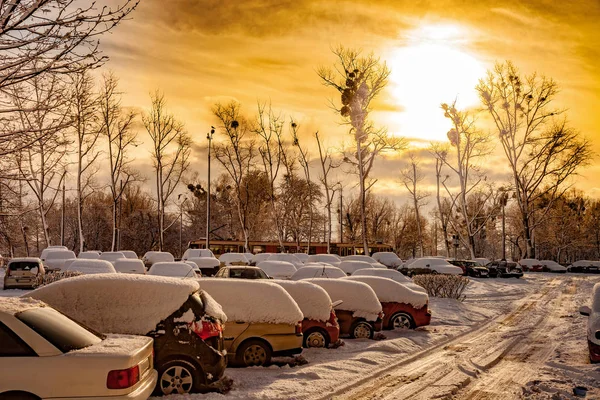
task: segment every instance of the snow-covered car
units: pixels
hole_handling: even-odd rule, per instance
[[[597,261],[583,260],[578,260],[567,267],[567,272],[580,273],[600,273],[600,267]]]
[[[427,294],[427,291],[423,287],[416,284],[409,278],[403,274],[395,270],[391,269],[386,269],[386,270],[375,268],[369,268],[365,269],[361,269],[354,272],[351,276],[376,276],[391,279],[402,284],[412,290],[415,291]]]
[[[490,278],[521,278],[523,275],[523,271],[522,267],[518,264],[512,261],[506,261],[501,260],[497,261],[493,261],[487,264],[488,272]]]
[[[181,259],[183,260],[187,260],[191,258],[206,257],[208,257],[215,258],[215,257],[213,253],[210,249],[192,249],[188,248],[184,253]]]
[[[331,344],[337,344],[339,340],[340,329],[331,299],[325,290],[321,287],[307,281],[274,280],[273,282],[282,286],[291,296],[298,305],[304,316],[302,321],[303,347],[323,347],[327,348]]]
[[[337,256],[333,254],[316,254],[314,255],[309,255],[307,259],[304,264],[315,262],[326,263],[338,267],[341,262],[340,258]]]
[[[59,245],[53,245],[51,246],[46,247],[48,248],[43,249],[40,255],[40,259],[43,261],[45,261],[48,253],[53,251],[60,250],[67,250],[69,249],[65,246]]]
[[[95,260],[100,258],[100,256],[101,252],[97,251],[83,251],[85,252],[80,252],[77,256],[78,259],[90,259]]]
[[[592,363],[600,363],[600,283],[596,283],[592,290],[592,302],[591,307],[587,306],[580,307],[580,313],[583,315],[588,317],[587,330],[587,338],[589,353],[589,358]]]
[[[372,264],[364,261],[348,260],[343,260],[338,266],[341,270],[345,272],[348,276],[353,274],[356,270],[363,269],[374,268]]]
[[[473,261],[477,263],[477,264],[481,266],[485,266],[491,262],[489,259],[480,257],[481,258],[474,258]]]
[[[456,266],[461,268],[463,271],[463,275],[468,276],[474,277],[483,278],[489,277],[489,269],[485,266],[481,266],[478,262],[470,260],[448,260],[449,263]]]
[[[402,260],[393,252],[377,252],[372,254],[372,258],[378,262],[386,266],[386,267],[396,269],[402,265]]]
[[[257,267],[264,271],[270,278],[279,279],[290,279],[293,274],[297,271],[296,267],[292,263],[285,261],[273,261],[269,259],[258,264]]]
[[[157,373],[153,368],[153,342],[151,338],[140,336],[103,336],[95,333],[38,300],[23,298],[7,298],[0,302],[0,363],[4,366],[0,375],[0,398],[25,400],[57,398],[66,399],[148,399],[157,383]]]
[[[274,253],[257,253],[259,254],[255,254],[252,259],[252,263],[256,265],[261,262],[264,261],[265,261]]]
[[[138,257],[136,253],[134,251],[130,250],[120,250],[120,252],[126,257],[124,258],[131,259],[138,259]]]
[[[213,276],[219,271],[220,267],[220,261],[213,257],[191,257],[186,260],[193,262],[197,265],[201,272],[203,276]]]
[[[243,253],[224,253],[219,256],[219,260],[221,264],[226,266],[233,265],[248,265],[251,263]]]
[[[147,251],[142,258],[146,268],[149,269],[154,263],[161,262],[174,262],[174,257],[171,253],[167,252],[153,251]]]
[[[299,269],[291,276],[290,280],[296,280],[316,278],[338,278],[345,277],[346,273],[339,268],[325,263],[321,265],[311,265],[309,264]]]
[[[204,391],[206,386],[220,379],[223,375],[226,364],[226,357],[223,353],[222,323],[227,319],[218,303],[200,289],[197,280],[179,279],[142,275],[105,274],[82,276],[61,280],[34,290],[28,296],[45,302],[61,312],[99,332],[107,333],[143,335],[154,339],[155,366],[159,377],[156,388],[159,393],[166,394]],[[72,384],[72,377],[79,374],[75,373],[70,376]]]
[[[115,260],[114,265],[115,270],[120,273],[139,274],[145,274],[146,270],[144,264],[141,260],[137,259],[125,258]]]
[[[350,255],[342,258],[342,261],[359,261],[366,262],[372,265],[373,267],[378,268],[386,268],[388,267],[379,262],[372,257],[364,255]]]
[[[305,264],[297,258],[295,254],[287,253],[275,253],[270,256],[267,260],[268,261],[285,261],[290,263],[293,264],[295,268],[299,268],[303,266]],[[258,265],[258,263],[255,264]]]
[[[294,254],[303,264],[307,262],[308,260],[309,255],[305,253],[294,253]]]
[[[47,271],[54,270],[60,270],[64,268],[66,260],[71,260],[76,259],[75,253],[72,251],[60,249],[55,249],[48,252],[45,256],[46,258],[42,260],[45,267]]]
[[[100,254],[99,258],[100,260],[104,260],[113,263],[118,259],[126,258],[125,255],[121,252],[104,252]]]
[[[523,271],[540,272],[542,271],[542,264],[539,260],[535,259],[525,258],[526,259],[522,259],[517,263],[522,267]]]
[[[242,366],[261,366],[269,364],[272,356],[286,356],[298,354],[302,351],[302,321],[304,317],[296,302],[280,285],[264,280],[214,279],[207,279],[202,281],[202,286],[222,307],[230,323],[226,324],[224,332],[225,349],[232,364]]]
[[[38,258],[32,258],[28,257],[26,258],[14,258],[9,261],[4,276],[4,289],[13,289],[17,288],[22,289],[32,289],[38,275],[45,275],[45,270],[42,261]]]
[[[63,270],[68,271],[76,271],[80,272],[85,275],[92,274],[117,273],[117,272],[112,263],[108,261],[104,260],[78,259],[76,259],[68,265],[69,266]]]
[[[542,265],[542,271],[545,272],[561,273],[565,273],[567,272],[567,268],[552,260],[541,260],[540,262]]]
[[[382,307],[373,289],[365,283],[341,279],[315,278],[307,281],[320,286],[329,294],[330,299],[336,304],[334,307],[340,328],[340,335],[350,336],[352,338],[365,338],[372,339],[375,332],[380,331],[382,327],[382,320],[383,316]]]
[[[419,258],[410,263],[406,269],[406,274],[409,276],[420,274],[429,274],[427,273],[439,274],[462,275],[463,271],[460,267],[454,266],[444,259],[440,258]],[[404,274],[404,269],[402,271]]]
[[[152,265],[148,271],[147,275],[160,276],[170,277],[187,278],[195,278],[197,274],[192,266],[186,263],[182,262],[157,262]]]
[[[372,288],[381,304],[383,315],[383,329],[412,329],[422,326],[429,325],[431,318],[431,314],[428,308],[429,297],[425,293],[414,291],[406,287],[399,283],[387,278],[372,276],[352,276],[344,279],[365,283]]]
[[[192,267],[193,270],[197,278],[202,276],[202,273],[200,269],[197,264],[193,261],[189,260],[181,261],[181,262],[187,264]]]
[[[219,271],[215,274],[215,278],[223,278],[246,279],[269,279],[269,277],[262,269],[258,267],[246,266],[227,266],[219,269]]]

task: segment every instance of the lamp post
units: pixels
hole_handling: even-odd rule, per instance
[[[181,260],[183,254],[182,247],[182,238],[183,220],[182,215],[183,217],[183,204],[187,201],[187,197],[184,197],[184,200],[180,202],[180,215],[179,244],[179,257]],[[178,200],[181,198],[182,194],[178,194]]]
[[[215,128],[211,125],[211,131],[207,134],[208,144],[208,169],[206,201],[206,249],[209,249],[210,243],[210,196],[211,174],[211,145],[213,136],[215,132]]]
[[[501,194],[499,198],[499,202],[502,208],[502,260],[506,260],[506,245],[505,238],[506,240],[505,227],[505,208],[507,204],[508,198],[508,192],[503,189],[502,190]]]

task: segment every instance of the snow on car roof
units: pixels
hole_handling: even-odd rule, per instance
[[[273,282],[278,284],[284,288],[297,303],[305,318],[325,322],[329,319],[332,306],[332,302],[327,292],[321,287],[315,284],[305,281],[273,280]]]
[[[339,264],[341,260],[335,255],[331,254],[318,254],[316,255],[309,255],[307,259],[307,262],[322,262]]]
[[[114,266],[110,262],[105,260],[83,259],[75,259],[64,269],[67,271],[78,271],[84,274],[97,274],[112,273],[116,273]]]
[[[17,297],[9,297],[7,298],[3,298],[0,302],[0,312],[6,313],[10,315],[13,315],[26,310],[33,308],[43,307],[46,305],[41,301],[29,298]]]
[[[36,262],[41,263],[41,259],[36,257],[20,257],[18,258],[14,258],[10,259],[9,264],[15,262]]]
[[[407,277],[403,274],[395,270],[390,269],[366,268],[364,269],[359,269],[352,273],[352,276],[376,276],[388,278],[392,279],[398,282],[406,282],[408,283],[413,281]]]
[[[213,257],[191,257],[186,260],[196,263],[200,269],[201,268],[216,267],[220,265],[220,261]]]
[[[589,260],[579,260],[574,262],[569,266],[573,267],[586,266],[593,266],[594,264],[594,262]]]
[[[280,285],[264,280],[212,279],[203,279],[202,288],[210,294],[222,307],[229,321],[241,321],[251,323],[296,324],[304,318],[300,309],[293,299]]]
[[[300,268],[292,275],[290,279],[295,280],[315,278],[319,277],[334,278],[340,278],[346,276],[345,272],[340,269],[340,268],[329,265],[305,265],[304,267]]]
[[[120,250],[120,252],[124,254],[125,258],[132,259],[137,259],[138,257],[136,253],[134,251],[130,250]]]
[[[41,300],[72,318],[97,331],[105,333],[135,334],[144,335],[155,329],[157,324],[179,309],[189,296],[200,288],[197,280],[129,274],[97,274],[95,275],[86,275],[60,280],[36,289],[25,296]]]
[[[98,259],[100,258],[100,254],[98,252],[92,251],[86,251],[84,252],[80,252],[77,257],[79,259]]]
[[[101,252],[99,259],[103,260],[112,261],[122,258],[126,258],[123,252],[104,252],[102,254]]]
[[[141,260],[137,259],[125,258],[121,258],[114,261],[114,267],[117,272],[124,273],[130,273],[145,274],[146,270],[144,264]]]
[[[278,278],[290,278],[297,270],[295,266],[291,262],[283,261],[274,261],[270,260],[260,262],[257,266],[265,272],[269,277]]]
[[[341,300],[344,301],[340,305],[336,306],[335,309],[351,311],[354,317],[361,317],[371,321],[377,320],[378,315],[382,310],[382,306],[376,294],[370,286],[361,282],[342,279],[313,278],[307,281],[316,284],[325,289],[333,302]]]
[[[342,258],[343,261],[362,261],[370,263],[374,263],[377,262],[374,258],[366,255],[350,255]]]
[[[220,261],[225,263],[232,262],[240,262],[247,263],[249,262],[245,255],[241,253],[225,253],[221,255],[220,254],[219,259]]]
[[[67,259],[76,258],[75,253],[72,251],[60,249],[49,251],[45,258],[46,260],[50,260]]]
[[[155,262],[150,268],[147,275],[163,276],[185,278],[195,278],[196,276],[193,267],[188,264],[181,262]]]
[[[168,252],[149,251],[144,254],[143,259],[147,260],[149,263],[164,262],[173,262],[174,258],[172,254]]]
[[[201,257],[209,257],[214,258],[214,255],[211,250],[205,249],[193,249],[187,248],[182,257],[182,259],[196,258]]]
[[[351,274],[355,271],[361,269],[363,269],[374,268],[372,264],[368,262],[355,260],[345,260],[340,263],[338,267],[347,274]]]
[[[300,259],[299,259],[294,255],[296,254],[286,253],[274,253],[276,254],[271,254],[267,260],[268,261],[286,261],[292,263],[301,263]]]
[[[409,304],[416,308],[422,308],[428,301],[428,295],[420,292],[414,291],[407,287],[389,278],[373,276],[351,276],[344,279],[366,283],[374,290],[380,302],[393,302]]]

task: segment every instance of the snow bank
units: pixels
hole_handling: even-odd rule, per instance
[[[45,306],[45,304],[41,301],[29,298],[17,297],[10,297],[4,298],[0,302],[0,311],[9,314],[13,315],[26,310]]]
[[[80,259],[90,259],[95,260],[100,258],[100,254],[98,252],[92,251],[85,251],[87,252],[82,252],[78,254],[77,258]]]
[[[305,318],[325,322],[329,319],[332,307],[332,302],[327,292],[321,287],[315,284],[305,281],[274,280],[273,282],[282,286],[291,296],[297,303]]]
[[[263,270],[269,277],[275,278],[286,279],[290,279],[293,274],[297,271],[296,267],[292,263],[285,261],[273,261],[269,260],[260,262],[257,266]]]
[[[181,262],[155,262],[150,268],[147,275],[163,276],[185,278],[195,278],[196,274],[194,271],[193,267],[188,264]]]
[[[182,260],[187,260],[193,258],[205,257],[214,258],[214,255],[211,250],[207,249],[190,249],[188,248],[184,253],[182,257]]]
[[[330,254],[318,254],[314,255],[309,255],[305,263],[308,262],[308,263],[313,262],[324,262],[334,266],[338,266],[339,265],[341,261],[338,257],[338,256]]]
[[[344,260],[339,264],[339,268],[343,271],[348,275],[350,275],[356,271],[360,269],[363,269],[374,268],[372,264],[368,262],[363,261],[349,260]]]
[[[345,278],[345,279],[364,283],[370,286],[376,294],[380,302],[393,302],[409,304],[416,308],[420,308],[426,305],[429,299],[428,295],[421,292],[414,291],[398,282],[395,281],[388,278],[373,276],[353,276]]]
[[[78,271],[85,275],[88,274],[94,274],[115,273],[117,272],[112,264],[108,261],[102,260],[80,259],[76,259],[67,266],[64,270],[69,271]]]
[[[300,309],[293,299],[280,285],[266,281],[227,279],[205,279],[201,281],[203,290],[207,291],[221,306],[229,321],[236,321],[252,323],[295,324],[304,319]]]
[[[370,286],[364,283],[347,279],[336,279],[317,278],[307,281],[318,285],[326,290],[333,303],[340,300],[344,301],[340,305],[336,306],[335,309],[351,311],[354,317],[362,317],[369,321],[375,321],[382,310],[381,304],[376,294]]]
[[[37,289],[25,295],[45,302],[51,306],[99,332],[144,335],[155,329],[156,325],[181,307],[190,295],[200,289],[196,280],[127,274],[103,274],[82,276],[61,280]]]
[[[143,262],[138,259],[123,258],[117,259],[114,263],[114,267],[116,271],[122,273],[141,274],[145,274],[146,270]]]
[[[172,254],[168,252],[149,251],[145,253],[142,259],[143,263],[152,264],[159,262],[173,262],[174,258]]]
[[[210,257],[191,257],[186,260],[189,261],[193,262],[200,268],[207,268],[216,267],[220,266],[220,262],[216,258]]]
[[[219,257],[219,261],[225,264],[226,265],[230,265],[233,263],[238,263],[249,264],[249,261],[244,254],[240,253],[224,253]]]
[[[331,278],[340,278],[346,276],[345,272],[338,268],[333,266],[323,264],[325,265],[307,265],[299,269],[292,275],[290,279],[293,280],[307,279],[320,277]]]

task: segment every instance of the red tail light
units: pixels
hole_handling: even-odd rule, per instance
[[[217,337],[221,335],[223,330],[222,326],[219,322],[203,321],[195,321],[191,323],[191,328],[201,339],[205,340],[211,337]]]
[[[302,334],[302,321],[299,321],[295,326],[295,331],[296,335]]]
[[[107,389],[123,389],[128,388],[135,385],[139,380],[139,368],[137,364],[136,366],[123,370],[113,370],[108,373],[107,382]]]
[[[381,311],[378,315],[379,318],[382,319],[383,319],[385,314],[382,312]]]

